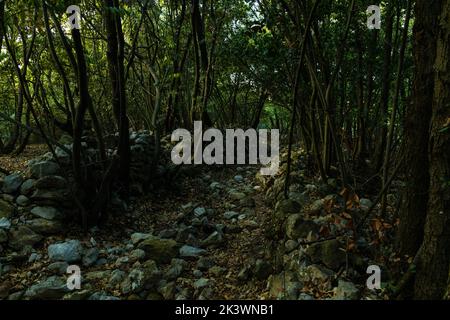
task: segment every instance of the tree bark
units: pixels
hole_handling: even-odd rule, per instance
[[[442,299],[448,288],[450,257],[450,149],[450,110],[449,106],[450,94],[450,0],[443,0],[438,25],[438,29],[435,71],[435,84],[433,104],[430,144],[430,190],[428,206],[428,213],[425,228],[424,241],[420,250],[415,287],[415,299]]]
[[[119,10],[119,4],[117,0],[105,0],[105,22],[107,35],[108,57],[108,64],[112,89],[112,102],[114,114],[119,127],[119,145],[118,149],[119,159],[119,169],[118,176],[122,189],[123,195],[128,195],[129,190],[130,168],[130,152],[129,129],[129,120],[127,115],[125,79],[124,66],[124,38]]]
[[[407,184],[404,190],[404,199],[400,212],[400,222],[398,236],[398,244],[399,250],[402,255],[414,256],[422,243],[423,237],[423,228],[426,216],[428,200],[429,174],[428,149],[429,131],[431,116],[431,108],[433,99],[434,77],[434,69],[430,61],[435,61],[438,17],[441,7],[441,1],[432,1],[420,0],[416,2],[415,13],[414,38],[414,57],[416,69],[411,105],[407,109],[406,117],[404,126],[406,143],[405,160],[408,165],[405,174],[405,180]]]

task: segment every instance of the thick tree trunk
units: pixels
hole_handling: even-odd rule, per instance
[[[438,22],[439,30],[437,38],[437,44],[435,70],[435,84],[430,143],[430,189],[427,219],[425,229],[424,241],[420,251],[415,288],[415,299],[442,299],[448,288],[450,257],[450,140],[450,110],[449,106],[450,94],[450,0],[443,0],[440,18]]]
[[[404,191],[404,199],[400,212],[400,221],[398,237],[398,247],[402,255],[414,256],[417,252],[423,239],[423,228],[427,211],[429,178],[428,165],[428,152],[429,126],[431,118],[431,108],[433,99],[434,77],[433,64],[429,61],[435,61],[438,16],[441,8],[441,1],[432,1],[420,0],[416,2],[414,34],[414,56],[416,69],[414,83],[412,101],[411,105],[407,107],[405,126],[406,151],[405,158],[407,164],[405,180],[407,184]]]

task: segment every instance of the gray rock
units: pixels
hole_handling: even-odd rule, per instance
[[[237,212],[231,211],[229,211],[224,213],[224,218],[228,220],[231,220],[238,217],[240,214]]]
[[[194,214],[196,217],[200,217],[204,216],[207,212],[205,208],[201,207],[197,207],[199,208],[194,209]]]
[[[166,300],[172,300],[175,298],[176,290],[176,283],[174,282],[170,282],[160,287],[158,291],[163,297]]]
[[[19,227],[11,229],[9,239],[9,246],[17,250],[20,250],[28,246],[32,247],[43,239],[43,237],[35,232],[29,228],[25,226],[19,226]]]
[[[209,187],[210,189],[214,190],[221,189],[222,187],[220,183],[218,182],[212,182]]]
[[[224,240],[223,237],[222,233],[218,232],[219,231],[214,231],[212,234],[202,241],[202,246],[208,247],[215,246],[213,247],[218,246],[222,244]]]
[[[206,252],[206,250],[190,246],[186,245],[180,248],[180,256],[182,257],[191,258],[195,258],[205,254]]]
[[[166,273],[165,276],[168,280],[175,280],[181,275],[184,270],[184,268],[182,264],[174,264],[176,265],[172,265]]]
[[[128,264],[130,261],[129,257],[125,256],[124,257],[120,257],[116,260],[115,265],[115,266],[119,267],[123,267],[121,266]]]
[[[17,197],[16,202],[18,205],[24,207],[28,205],[30,201],[29,200],[26,196],[22,195],[21,195]]]
[[[310,207],[310,212],[313,214],[320,214],[321,210],[324,208],[325,202],[323,199],[319,199],[314,202],[313,203]]]
[[[289,253],[296,249],[298,246],[299,245],[297,241],[293,240],[288,240],[287,242],[286,240],[285,246],[286,252]]]
[[[298,299],[299,300],[307,301],[311,301],[315,300],[314,297],[308,294],[304,293],[300,293]]]
[[[94,247],[95,248],[90,248],[84,251],[82,259],[83,266],[85,267],[89,267],[95,264],[95,263],[98,259],[99,255],[99,251],[98,249]]]
[[[67,268],[68,270],[69,264],[66,262],[55,262],[51,264],[46,268],[53,274],[63,275],[67,273]]]
[[[162,230],[158,235],[160,238],[164,239],[168,239],[175,238],[177,234],[177,230],[175,229],[164,229],[166,230]]]
[[[48,189],[46,190],[55,189],[66,189],[68,184],[68,181],[64,178],[60,176],[57,176],[51,175],[49,176],[45,176],[37,180],[34,184],[34,188],[39,189]]]
[[[26,179],[22,184],[20,188],[20,192],[21,194],[26,196],[30,195],[33,190],[36,180],[32,179]]]
[[[52,276],[31,286],[25,293],[25,297],[34,300],[52,300],[61,298],[65,294],[69,291],[67,287],[66,282],[61,278],[56,276]]]
[[[38,189],[32,194],[30,198],[33,202],[41,204],[56,203],[60,205],[69,206],[70,208],[71,204],[70,199],[70,194],[68,190],[66,189],[62,189],[48,190]]]
[[[244,177],[241,175],[236,175],[234,178],[235,181],[239,183],[243,182],[244,181]]]
[[[121,290],[123,294],[138,293],[145,289],[154,288],[159,280],[160,280],[161,274],[154,261],[150,260],[141,266],[130,271],[130,272],[121,285]]]
[[[1,199],[0,200],[0,219],[3,218],[10,218],[13,214],[15,210],[14,206],[11,204]]]
[[[302,272],[302,276],[304,276],[307,280],[312,282],[315,283],[320,282],[322,283],[331,280],[335,275],[335,273],[331,270],[326,268],[326,267],[319,265],[314,264],[305,268]]]
[[[32,253],[29,258],[28,261],[29,263],[33,263],[39,261],[42,257],[42,255],[37,253]]]
[[[8,300],[13,301],[23,300],[22,299],[25,293],[24,291],[18,291],[14,293],[13,293],[8,296]]]
[[[82,301],[87,300],[91,295],[92,297],[92,291],[88,289],[84,290],[80,290],[72,292],[69,293],[63,296],[62,300],[73,301]]]
[[[193,285],[195,289],[200,289],[205,287],[209,285],[210,284],[210,280],[205,278],[201,278],[194,282],[194,285]]]
[[[198,298],[198,300],[212,300],[213,298],[214,292],[213,288],[209,287],[205,287],[201,292]]]
[[[178,243],[176,241],[169,239],[161,239],[154,237],[156,238],[151,238],[143,241],[139,243],[138,248],[144,250],[146,254],[146,257],[154,260],[158,263],[169,263],[173,257],[174,259],[178,255],[179,247]]]
[[[35,232],[39,234],[48,235],[53,235],[62,233],[64,231],[64,227],[62,223],[59,221],[54,221],[43,219],[32,219],[34,220],[27,221],[27,226]]]
[[[146,254],[144,250],[140,249],[136,249],[132,251],[131,250],[129,257],[130,261],[133,263],[137,261],[141,261],[145,260]]]
[[[52,161],[39,161],[37,162],[33,162],[29,164],[30,173],[31,173],[33,177],[37,178],[41,178],[47,176],[56,175],[59,173],[60,169],[57,163],[56,163]]]
[[[229,192],[229,194],[231,198],[231,199],[236,200],[241,200],[245,198],[246,196],[246,194],[241,192],[238,192],[234,190],[233,190]]]
[[[338,285],[339,286],[334,289],[334,299],[337,300],[358,300],[359,298],[360,292],[359,290],[353,283],[341,280],[339,280]]]
[[[291,199],[285,199],[278,202],[275,207],[275,211],[279,212],[283,214],[293,214],[298,213],[302,210],[302,205],[299,203]]]
[[[326,266],[331,269],[336,270],[341,266],[346,263],[346,255],[342,248],[341,243],[337,240],[330,240],[326,241],[313,244],[306,249],[306,253],[310,258],[313,263],[318,263],[322,262]]]
[[[63,215],[62,214],[58,209],[51,207],[44,207],[36,206],[38,207],[34,207],[31,211],[32,214],[40,218],[46,219],[49,220],[61,219]]]
[[[89,297],[88,300],[99,301],[119,301],[120,299],[120,298],[113,296],[111,296],[104,292],[96,292]]]
[[[14,194],[18,191],[20,187],[23,182],[23,178],[20,174],[14,173],[16,174],[9,175],[5,177],[4,176],[3,187],[2,189],[4,193],[10,194]]]
[[[0,218],[0,229],[9,230],[11,226],[11,222],[8,219],[4,217]]]
[[[78,240],[71,240],[61,243],[53,244],[48,247],[48,255],[51,261],[64,261],[69,263],[73,263],[81,260],[82,256],[83,248],[81,244]]]
[[[320,226],[315,223],[316,222],[304,220],[300,214],[295,214],[289,216],[286,222],[286,234],[291,240],[295,240],[308,237],[309,233],[316,234],[320,231]]]
[[[227,270],[228,269],[218,266],[212,266],[208,271],[212,276],[219,277],[223,275]]]
[[[195,278],[201,278],[203,276],[203,272],[199,270],[195,270],[194,269],[193,274]]]
[[[117,269],[112,272],[108,283],[110,288],[114,288],[121,283],[125,279],[127,275],[124,271]]]
[[[70,154],[65,151],[61,148],[60,147],[56,147],[55,150],[55,154],[58,160],[64,164],[69,164],[70,162]]]
[[[135,233],[131,235],[131,239],[133,244],[135,245],[144,240],[151,239],[155,237],[151,234],[145,233]]]

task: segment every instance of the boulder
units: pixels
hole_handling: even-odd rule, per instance
[[[62,275],[66,274],[69,266],[70,265],[66,262],[55,262],[48,265],[47,270],[53,274]]]
[[[154,238],[150,238],[139,243],[138,248],[144,250],[148,259],[152,259],[159,263],[169,263],[173,257],[174,259],[178,254],[179,246],[177,242],[173,240],[167,239],[161,239],[156,237]]]
[[[34,188],[34,187],[36,180],[32,179],[26,179],[22,184],[20,188],[20,192],[21,194],[26,196],[30,195]]]
[[[68,202],[70,194],[69,194],[68,190],[64,189],[52,190],[48,190],[38,189],[32,194],[31,199],[34,202],[41,204],[56,203],[65,206],[69,206],[70,204]]]
[[[275,211],[279,212],[283,214],[293,214],[298,213],[302,210],[302,205],[296,201],[295,201],[291,199],[285,199],[278,202],[275,207]]]
[[[33,246],[44,238],[42,236],[36,233],[28,227],[24,226],[19,226],[19,227],[11,229],[9,237],[9,246],[16,250],[20,250],[27,246]]]
[[[155,261],[149,260],[141,266],[130,271],[128,275],[125,279],[121,284],[121,290],[123,294],[139,293],[146,290],[156,287],[161,277],[161,273],[156,265]]]
[[[313,263],[322,263],[329,268],[333,270],[336,270],[346,262],[346,253],[343,251],[341,243],[335,239],[333,240],[328,240],[323,242],[319,242],[311,245],[306,249],[306,253],[310,258]]]
[[[51,261],[64,261],[68,263],[73,263],[81,260],[83,251],[83,248],[81,244],[78,240],[71,240],[64,242],[50,245],[48,248],[48,255]]]
[[[54,221],[38,218],[40,219],[35,219],[28,221],[27,222],[27,226],[35,232],[40,234],[47,235],[53,235],[62,233],[64,231],[64,227],[62,223],[59,221]]]
[[[60,172],[60,168],[58,164],[56,162],[44,160],[45,161],[31,161],[31,163],[29,163],[29,167],[31,175],[36,178],[41,178],[47,176],[56,175]]]
[[[289,216],[286,222],[286,234],[290,240],[296,240],[302,238],[307,238],[310,233],[317,234],[320,230],[320,226],[313,221],[303,220],[301,214],[295,214]]]
[[[58,299],[65,295],[69,290],[65,281],[61,278],[56,276],[52,276],[31,286],[25,293],[25,297],[29,299],[36,300],[53,300]]]
[[[228,220],[231,220],[238,217],[240,214],[238,212],[232,211],[228,211],[224,213],[224,218]]]
[[[68,184],[67,180],[64,178],[60,176],[51,175],[49,176],[45,176],[35,181],[34,186],[37,189],[47,189],[45,190],[54,189],[66,189]]]
[[[180,255],[181,257],[190,258],[195,258],[205,254],[206,252],[206,250],[190,246],[186,245],[180,248]]]
[[[133,233],[131,236],[131,240],[134,245],[136,245],[140,242],[144,240],[156,238],[152,234],[146,233]]]
[[[18,191],[20,187],[23,182],[23,178],[20,174],[14,173],[16,174],[9,175],[5,177],[4,176],[3,187],[2,189],[4,193],[10,194],[14,194]]]
[[[37,206],[32,209],[31,212],[34,216],[48,220],[54,220],[61,219],[63,215],[62,214],[58,209],[51,207],[45,207]]]
[[[351,282],[340,280],[339,279],[338,286],[339,287],[334,288],[334,300],[358,300],[360,295],[360,292],[358,288]]]
[[[0,199],[0,219],[3,218],[10,218],[13,214],[15,210],[14,206],[4,200]]]
[[[216,247],[222,244],[224,240],[223,235],[221,232],[215,231],[205,239],[201,242],[202,246],[207,247]]]
[[[84,267],[89,267],[95,264],[95,263],[98,259],[99,255],[99,251],[98,249],[94,247],[95,248],[90,248],[86,250],[83,254],[82,261]]]
[[[29,200],[26,196],[22,195],[19,195],[16,200],[17,205],[24,207],[28,205],[30,201]]]
[[[9,230],[11,226],[11,222],[7,218],[3,217],[1,218],[0,219],[0,229]]]

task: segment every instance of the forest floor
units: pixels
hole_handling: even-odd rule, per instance
[[[175,182],[150,186],[146,195],[132,199],[127,203],[119,199],[106,225],[85,232],[76,224],[60,226],[59,231],[33,242],[35,247],[0,251],[0,299],[46,299],[50,298],[75,299],[221,299],[260,300],[276,298],[299,299],[382,299],[387,297],[382,293],[378,295],[365,288],[367,266],[374,264],[391,267],[400,263],[391,246],[393,223],[375,216],[369,218],[367,228],[354,239],[354,219],[363,216],[372,202],[341,190],[331,181],[323,183],[308,170],[300,151],[296,156],[296,169],[290,191],[294,200],[279,200],[284,181],[283,174],[268,180],[257,178],[258,166],[224,167],[189,166],[182,169]],[[33,146],[17,157],[0,157],[0,166],[10,172],[25,171],[27,161],[45,152],[45,147]],[[83,282],[81,291],[67,292],[65,285],[68,265],[72,262],[80,265]],[[13,225],[32,222],[31,208],[20,207],[20,214],[11,220]],[[29,240],[34,234],[15,232],[9,235]],[[63,256],[52,258],[50,252],[56,246]],[[57,223],[45,221],[44,227],[56,227]],[[392,209],[396,201],[393,194],[388,208]],[[149,289],[144,285],[150,278],[154,286]],[[285,218],[286,222],[277,221],[277,216]],[[72,260],[73,251],[81,252]]]
[[[198,238],[180,240],[196,248],[201,246],[202,239],[217,228],[226,229],[216,244],[206,246],[201,261],[205,265],[199,270],[198,257],[185,259],[187,263],[175,281],[179,289],[188,287],[184,292],[185,298],[198,298],[201,292],[195,290],[197,281],[207,280],[209,290],[200,298],[209,299],[268,299],[267,280],[248,279],[245,274],[258,258],[262,259],[267,258],[268,241],[264,233],[269,220],[271,209],[264,203],[264,195],[255,181],[258,168],[254,166],[221,168],[205,167],[191,167],[176,186],[156,188],[146,196],[134,199],[128,206],[124,204],[124,213],[111,217],[105,227],[91,229],[87,235],[79,227],[74,227],[63,235],[48,236],[41,245],[33,249],[32,258],[27,258],[31,253],[18,253],[0,291],[23,292],[33,284],[45,282],[48,277],[55,273],[47,254],[48,246],[69,239],[77,239],[86,247],[95,246],[100,248],[99,259],[103,258],[104,263],[82,268],[82,273],[88,280],[90,292],[99,292],[124,299],[130,298],[130,294],[123,294],[118,285],[114,288],[109,285],[109,275],[115,271],[121,270],[128,273],[136,266],[128,260],[130,236],[136,233],[158,235],[162,238],[175,238],[186,221],[186,228],[196,220],[199,231],[192,232],[198,234]],[[18,157],[0,157],[0,166],[11,172],[24,171],[28,161],[44,153],[45,146],[30,146]],[[173,264],[166,263],[158,266],[164,274],[170,271]],[[169,293],[165,298],[177,298]]]

